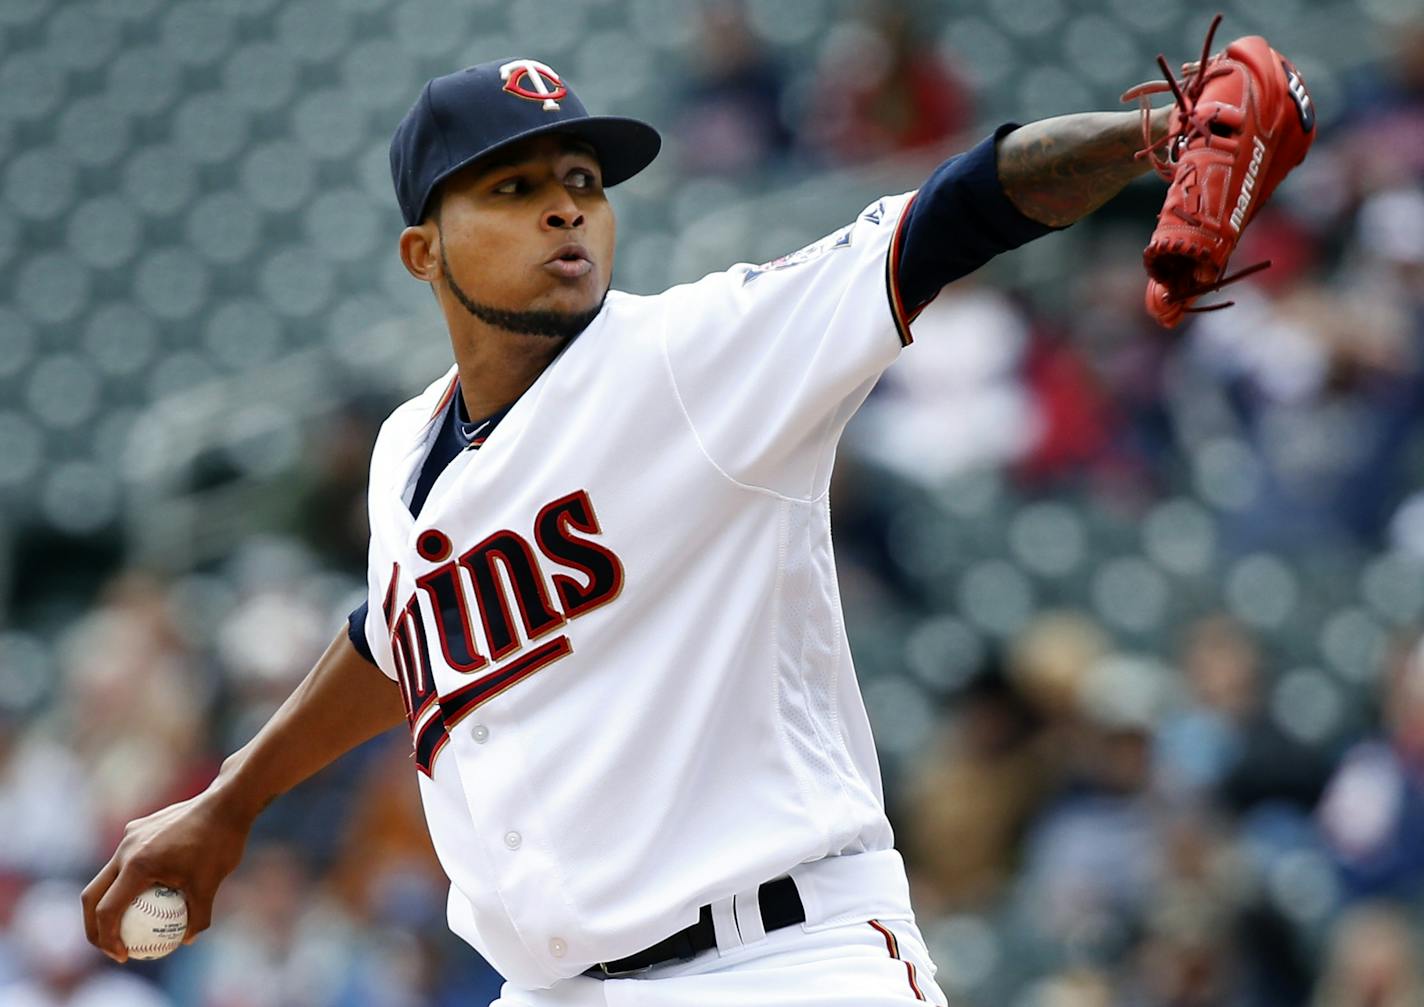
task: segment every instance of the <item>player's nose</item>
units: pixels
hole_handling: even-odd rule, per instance
[[[555,213],[546,214],[546,226],[552,229],[574,229],[580,227],[584,224],[584,218],[582,214],[567,215]]]
[[[544,225],[551,229],[571,229],[583,226],[584,222],[584,215],[575,209],[569,210],[548,210],[544,216]]]
[[[562,192],[562,198],[552,203],[544,210],[542,218],[543,226],[549,229],[570,229],[582,227],[585,222],[584,215],[567,192]]]

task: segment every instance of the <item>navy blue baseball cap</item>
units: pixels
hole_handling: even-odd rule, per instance
[[[613,186],[637,174],[655,158],[661,146],[661,135],[649,124],[625,116],[592,116],[554,70],[538,60],[512,58],[487,62],[430,80],[396,129],[389,148],[393,182],[406,225],[417,225],[424,217],[432,192],[442,180],[482,157],[523,139],[551,133],[568,134],[590,143],[598,154],[605,187]]]

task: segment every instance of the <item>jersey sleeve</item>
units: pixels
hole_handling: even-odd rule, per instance
[[[886,271],[891,240],[911,194],[902,194],[873,202],[851,223],[793,253],[759,266],[743,263],[665,293],[662,330],[673,389],[705,455],[730,480],[804,499],[820,494],[828,484],[835,443],[846,422],[903,346],[890,310]]]
[[[851,223],[796,252],[761,265],[740,264],[667,292],[664,325],[669,371],[686,416],[709,459],[734,481],[806,499],[826,491],[840,433],[882,372],[912,340],[911,322],[947,282],[971,272],[997,254],[1053,230],[1022,216],[1003,193],[997,179],[996,142],[1016,126],[1009,123],[969,151],[941,164],[920,190],[883,198],[867,206]]]

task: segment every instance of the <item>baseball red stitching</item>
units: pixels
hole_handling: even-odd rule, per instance
[[[178,941],[173,943],[140,945],[129,949],[129,955],[134,956],[149,953],[163,953],[176,948]]]
[[[141,909],[160,920],[178,920],[186,911],[186,904],[182,904],[182,909],[167,909],[147,899],[141,895],[134,899],[133,905]]]

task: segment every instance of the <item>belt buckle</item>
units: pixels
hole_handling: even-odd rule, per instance
[[[624,970],[610,970],[607,963],[599,962],[594,967],[601,972],[605,978],[613,979],[630,977],[642,974],[651,970],[655,966],[651,964]]]

